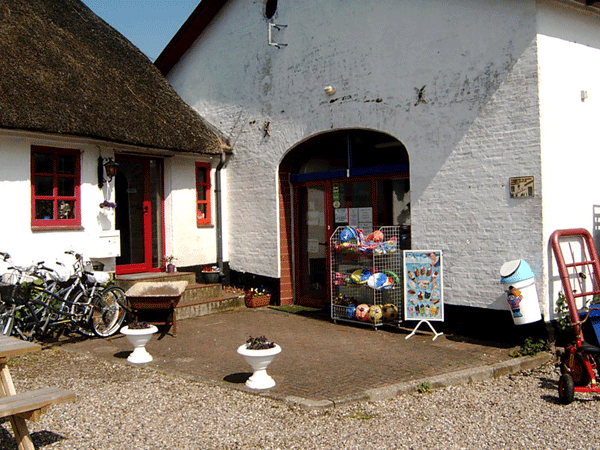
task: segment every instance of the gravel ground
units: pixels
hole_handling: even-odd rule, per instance
[[[598,395],[576,393],[576,401],[564,407],[558,401],[556,385],[559,373],[553,365],[539,369],[484,382],[452,387],[423,394],[417,393],[379,402],[358,403],[327,410],[306,410],[226,387],[208,385],[159,372],[147,367],[132,367],[58,349],[51,349],[12,360],[10,366],[17,391],[52,386],[63,387],[77,393],[77,402],[52,406],[38,423],[28,423],[37,449],[88,450],[133,449],[423,449],[593,449],[599,446],[593,437],[600,425]],[[6,421],[0,423],[0,449],[16,449],[10,424]]]

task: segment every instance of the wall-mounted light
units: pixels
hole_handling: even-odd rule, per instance
[[[101,189],[105,182],[110,183],[117,174],[117,170],[119,165],[113,158],[106,158],[98,157],[98,184]],[[104,172],[108,178],[109,179],[104,179]]]
[[[112,181],[113,178],[117,175],[117,171],[119,164],[115,162],[113,158],[109,158],[108,157],[107,162],[104,163],[104,167],[106,174],[109,178],[109,179],[105,181],[109,182]]]
[[[333,86],[329,85],[324,87],[324,90],[327,95],[334,95],[336,91],[336,90]]]

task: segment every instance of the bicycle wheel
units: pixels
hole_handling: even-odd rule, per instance
[[[116,333],[120,328],[125,316],[124,310],[120,305],[118,301],[119,295],[118,291],[108,288],[99,294],[95,294],[92,300],[93,310],[91,320],[92,329],[98,337],[109,337]]]
[[[72,329],[83,336],[90,337],[96,336],[91,324],[91,316],[90,312],[92,309],[92,301],[85,293],[80,291],[74,297],[72,301],[71,312]]]
[[[108,295],[112,297],[117,303],[121,309],[121,316],[118,322],[119,327],[122,326],[125,321],[129,322],[133,315],[133,310],[126,296],[125,291],[121,287],[112,285],[106,288],[100,293],[103,295]]]
[[[0,307],[0,334],[6,336],[10,336],[12,332],[14,324],[14,316],[15,306],[13,305],[9,306],[1,302]]]

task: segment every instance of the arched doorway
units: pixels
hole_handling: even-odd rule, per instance
[[[353,129],[334,131],[317,135],[297,145],[286,155],[280,167],[282,198],[286,197],[286,188],[289,195],[289,202],[283,202],[285,239],[282,239],[282,254],[294,257],[282,259],[282,284],[281,301],[285,304],[284,279],[290,279],[289,294],[298,305],[321,306],[329,301],[330,283],[329,270],[329,239],[337,227],[349,225],[361,228],[367,233],[382,226],[403,226],[401,246],[406,249],[410,248],[410,189],[408,152],[400,141],[387,134],[370,130]]]

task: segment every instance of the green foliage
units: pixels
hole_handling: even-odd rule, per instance
[[[558,298],[556,302],[555,312],[558,316],[558,319],[556,321],[557,326],[560,331],[565,331],[570,329],[572,325],[570,317],[570,313],[567,300],[563,292],[562,291],[558,293]],[[600,305],[600,295],[594,295],[591,301],[587,302],[582,309],[587,310],[591,306],[596,306]]]
[[[420,393],[423,394],[429,393],[431,388],[429,382],[425,381],[421,383],[420,383],[417,388]]]
[[[547,345],[546,341],[542,339],[538,339],[537,341],[532,338],[528,337],[519,349],[514,350],[509,353],[509,356],[513,357],[528,356],[532,356],[543,351],[547,350]]]
[[[359,420],[369,420],[374,418],[374,416],[370,414],[363,410],[359,410],[348,415],[349,418]]]
[[[556,303],[555,313],[559,316],[556,322],[559,330],[564,331],[570,329],[571,325],[569,314],[569,310],[565,295],[562,291],[560,291]]]

